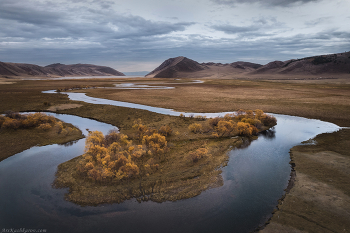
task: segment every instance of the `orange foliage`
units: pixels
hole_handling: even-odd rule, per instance
[[[151,136],[147,135],[143,136],[144,145],[134,145],[131,140],[129,140],[127,136],[114,131],[105,136],[100,131],[93,131],[95,132],[90,132],[86,140],[84,160],[79,163],[77,167],[78,171],[85,175],[92,180],[101,182],[114,180],[119,181],[125,179],[130,179],[137,176],[142,172],[140,169],[141,167],[147,174],[154,170],[158,169],[158,164],[155,164],[153,159],[149,159],[145,166],[143,164],[144,159],[147,155],[146,151],[152,151],[152,154],[157,154],[164,153],[167,148],[167,143],[164,136],[154,132]]]
[[[232,120],[228,121],[222,120],[220,121],[219,121],[217,126],[216,129],[217,133],[221,136],[228,136],[232,135],[235,131],[236,127],[235,123]]]
[[[43,113],[25,114],[21,114],[10,111],[7,111],[4,118],[2,115],[0,119],[0,124],[1,128],[6,129],[30,128],[37,127],[43,124],[54,124],[56,120],[53,116],[49,116]],[[42,128],[48,128],[48,125],[46,125],[46,126]]]
[[[51,129],[52,127],[49,123],[45,123],[40,125],[39,124],[38,129],[45,131],[47,131]]]
[[[199,161],[201,159],[207,154],[208,150],[205,148],[200,148],[195,151],[190,153],[190,156],[193,163],[194,161],[194,163]]]
[[[143,137],[142,144],[146,145],[149,150],[150,153],[152,154],[159,155],[164,154],[167,150],[167,142],[166,138],[158,133],[153,133],[152,135],[148,136],[147,135]]]
[[[200,133],[202,130],[202,125],[197,123],[192,123],[194,124],[189,125],[188,129],[192,132],[195,133]]]

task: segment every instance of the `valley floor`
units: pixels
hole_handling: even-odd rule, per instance
[[[273,80],[267,80],[247,78],[237,79],[219,79],[207,80],[203,83],[192,83],[186,84],[186,80],[152,79],[134,79],[133,82],[171,86],[176,89],[160,90],[131,90],[95,89],[83,90],[90,96],[130,102],[174,109],[181,111],[209,112],[232,111],[240,109],[261,109],[265,112],[293,115],[323,120],[345,127],[350,127],[350,77],[332,77],[335,79],[312,79],[306,78],[294,80],[287,80],[273,76]],[[335,133],[316,136],[317,145],[304,145],[295,147],[290,151],[296,173],[294,186],[280,202],[277,210],[262,232],[350,232],[350,188],[349,184],[350,172],[350,129],[344,129]],[[113,84],[132,82],[128,79],[108,80],[82,80],[12,81],[5,85],[0,85],[0,113],[7,110],[20,111],[36,110],[34,111],[46,110],[50,107],[64,104],[79,104],[83,106],[77,108],[61,110],[57,107],[57,112],[73,114],[92,118],[124,128],[130,127],[128,121],[120,122],[120,117],[128,118],[131,123],[140,116],[141,112],[134,110],[128,110],[125,116],[120,116],[114,107],[102,105],[97,107],[90,104],[69,100],[66,95],[42,94],[41,91],[80,85],[89,85],[113,87]],[[149,118],[144,121],[153,121],[152,113]],[[108,115],[112,109],[115,115]],[[48,101],[49,107],[43,103]],[[163,117],[159,121],[167,121]]]

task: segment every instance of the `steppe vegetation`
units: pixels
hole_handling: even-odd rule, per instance
[[[82,90],[91,96],[175,109],[179,111],[206,112],[217,112],[242,109],[262,109],[266,112],[286,114],[328,121],[349,128],[350,102],[350,82],[347,75],[309,76],[256,75],[251,77],[237,76],[232,79],[218,80],[208,80],[201,84],[186,84],[186,80],[139,79],[132,82],[172,86],[177,88],[166,90],[136,90],[90,89]],[[263,231],[267,232],[299,231],[320,232],[344,232],[344,229],[349,229],[349,192],[347,182],[350,178],[348,166],[343,166],[350,161],[349,147],[350,129],[344,129],[336,133],[321,135],[315,138],[316,145],[302,145],[291,151],[296,176],[294,182],[294,186],[280,203],[271,221]],[[205,123],[199,120],[161,115],[141,110],[102,105],[96,105],[70,100],[63,94],[42,94],[42,90],[53,90],[80,85],[87,85],[112,87],[116,80],[67,80],[25,81],[5,79],[6,85],[0,85],[0,112],[3,113],[7,110],[20,111],[44,111],[53,106],[76,104],[82,107],[69,109],[57,110],[58,113],[66,113],[91,118],[117,126],[124,133],[129,135],[135,120],[141,117],[145,126],[157,128],[168,124],[172,130],[170,138],[178,143],[169,142],[170,152],[166,159],[170,164],[173,158],[171,153],[172,149],[178,150],[177,159],[183,159],[183,163],[193,164],[199,169],[188,169],[183,176],[190,178],[204,172],[200,164],[207,160],[199,159],[196,163],[183,155],[201,158],[202,154],[225,154],[222,150],[230,145],[238,145],[242,142],[236,138],[208,139],[201,133],[189,133],[188,126],[194,123]],[[169,191],[183,187],[183,183],[174,183],[170,186],[166,186],[166,182],[178,179],[177,174],[173,173],[170,180],[162,180],[163,172],[168,168],[164,163],[160,163],[154,179],[142,180],[143,187],[150,187],[132,195],[138,196],[143,195],[144,200],[148,199],[150,193],[159,192],[158,196],[153,196],[153,200],[177,200]],[[194,188],[219,186],[222,182],[218,171],[192,180],[179,196],[185,198],[195,195],[191,192]],[[1,149],[1,154],[16,154],[10,151],[24,141],[33,140],[37,142],[41,137],[34,139],[34,133],[23,135],[22,139],[15,137],[6,141],[7,136],[1,131],[1,145],[7,145]],[[96,196],[119,195],[122,200],[131,194],[129,189],[110,190],[103,184],[97,184],[100,189]],[[61,164],[59,169],[75,169],[80,160],[76,158],[69,164]],[[85,182],[85,185],[70,192],[83,192],[86,188],[94,189],[96,182]],[[218,156],[216,164],[224,164],[225,158]],[[187,133],[188,142],[181,141],[179,137]],[[140,190],[140,184],[133,183],[134,190]],[[203,147],[203,143],[210,147],[214,141],[215,146],[210,149]],[[130,79],[118,79],[117,83],[130,81]],[[112,202],[116,200],[106,198],[104,202]],[[85,204],[92,200],[85,199]],[[207,182],[209,176],[214,178]],[[68,176],[66,182],[72,181]],[[165,83],[181,83],[181,85]]]
[[[70,187],[70,192],[67,196],[68,200],[84,205],[94,205],[106,202],[122,202],[127,199],[135,197],[139,200],[151,200],[159,202],[189,198],[197,195],[208,188],[222,185],[221,171],[220,167],[224,166],[228,159],[226,152],[229,147],[241,145],[242,139],[238,135],[245,136],[251,139],[260,131],[272,127],[276,124],[276,119],[272,116],[265,114],[262,110],[250,111],[239,110],[237,114],[228,114],[223,117],[208,119],[201,117],[192,118],[178,117],[173,118],[186,123],[180,126],[172,122],[177,133],[173,134],[173,130],[170,125],[163,125],[157,129],[143,124],[141,119],[136,120],[127,135],[113,131],[106,135],[98,131],[90,132],[86,142],[85,153],[79,157],[60,165],[55,183],[55,187]],[[198,132],[190,132],[192,126],[198,124],[205,129]]]
[[[43,113],[25,114],[21,114],[17,112],[6,111],[4,116],[0,114],[0,130],[1,134],[0,139],[2,143],[0,144],[1,154],[0,161],[8,157],[25,149],[27,149],[35,145],[44,145],[57,143],[60,144],[69,142],[83,137],[80,130],[69,124],[64,123],[55,119],[56,118]]]

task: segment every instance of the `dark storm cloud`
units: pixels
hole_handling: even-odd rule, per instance
[[[42,11],[33,7],[29,8],[26,5],[22,4],[15,4],[16,2],[9,1],[5,0],[1,0],[4,2],[0,2],[0,19],[4,19],[11,20],[24,23],[39,25],[42,25],[56,22],[57,20],[61,18],[61,17],[58,12]]]
[[[237,4],[245,4],[258,3],[262,5],[269,6],[273,6],[288,7],[294,5],[303,4],[313,2],[318,2],[322,0],[210,0],[213,2],[220,5],[224,5],[233,6]]]
[[[31,5],[16,4],[16,1],[3,0],[5,1],[0,3],[0,22],[2,26],[0,33],[0,37],[17,37],[33,39],[34,38],[60,38],[64,37],[83,38],[94,38],[102,41],[109,38],[115,38],[149,36],[168,34],[172,32],[185,30],[189,26],[194,24],[190,22],[183,22],[173,23],[147,20],[139,16],[129,15],[119,15],[108,9],[98,9],[91,7],[87,7],[67,6],[64,11],[57,10],[53,4],[51,8],[47,8],[45,11]],[[100,2],[95,0],[90,3],[98,2],[98,4],[113,4],[109,1]],[[71,1],[79,4],[80,0],[71,0]]]

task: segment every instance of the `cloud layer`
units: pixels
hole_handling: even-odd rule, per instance
[[[286,1],[270,0],[266,1],[250,0],[205,0],[199,5],[197,0],[185,1],[149,0],[148,4],[139,0],[120,1],[80,0],[0,0],[0,61],[35,63],[41,65],[46,65],[57,62],[69,64],[74,63],[91,63],[111,66],[121,71],[135,71],[152,70],[161,62],[169,57],[186,56],[200,62],[214,61],[219,62],[231,62],[242,60],[265,64],[272,60],[281,60],[327,53],[343,52],[350,47],[350,27],[344,23],[347,16],[346,10],[349,5],[341,5],[342,1],[324,3],[318,0]],[[330,9],[339,9],[338,14],[334,16]],[[309,7],[318,11],[313,15]]]

